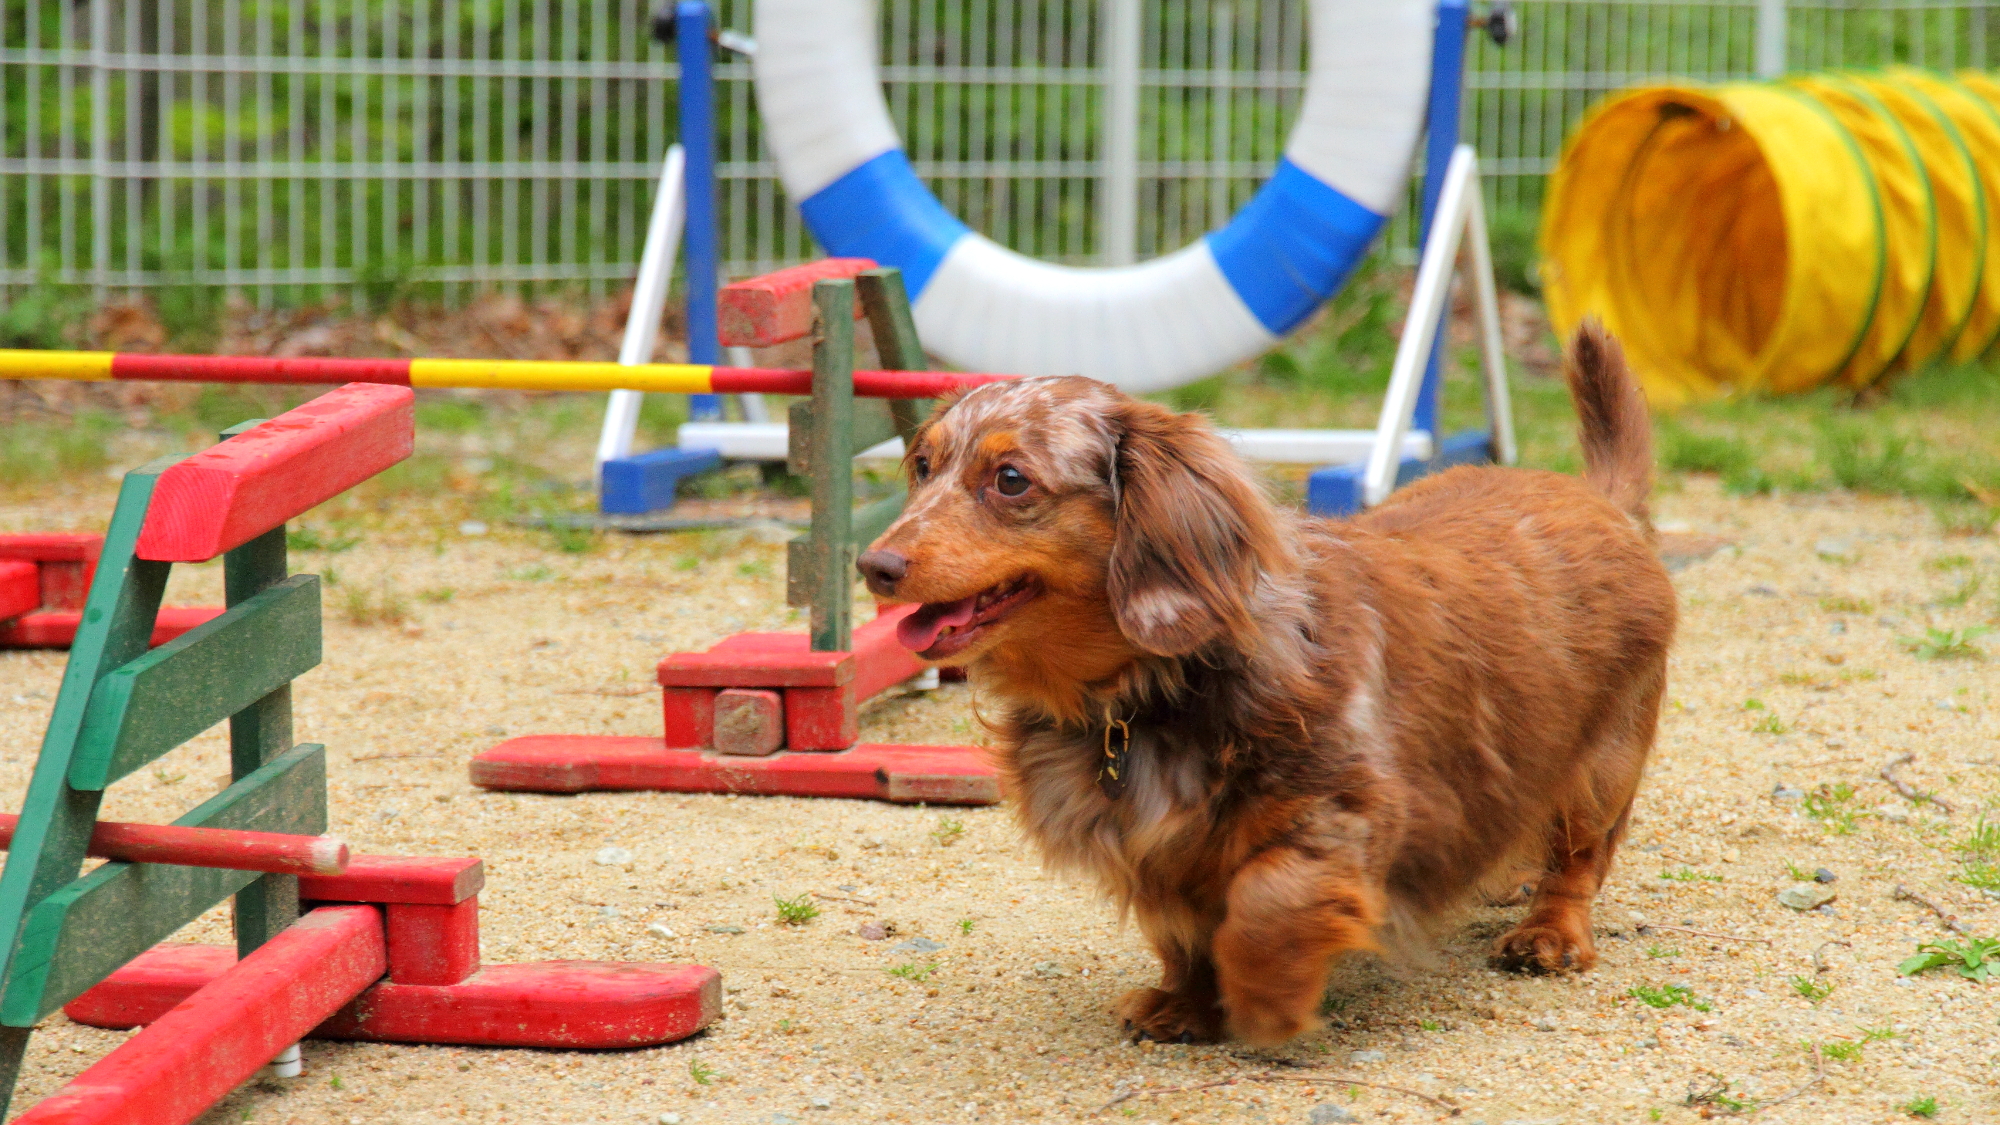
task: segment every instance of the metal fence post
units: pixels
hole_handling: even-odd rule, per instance
[[[1103,0],[1101,15],[1103,23],[1100,65],[1104,74],[1103,165],[1101,180],[1102,200],[1098,210],[1103,226],[1101,238],[1102,256],[1106,265],[1129,265],[1137,260],[1139,100],[1139,74],[1143,34],[1141,0]]]
[[[1756,20],[1756,45],[1755,64],[1757,76],[1762,79],[1775,79],[1787,70],[1787,41],[1788,23],[1787,0],[1758,0]]]

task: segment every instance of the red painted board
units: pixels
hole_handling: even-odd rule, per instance
[[[0,621],[0,649],[61,649],[70,647],[81,622],[81,612],[65,610],[46,610],[28,614],[11,621]],[[160,608],[149,644],[155,648],[225,612],[223,606],[166,606]]]
[[[252,831],[115,822],[97,822],[87,845],[87,855],[125,862],[167,864],[286,874],[339,874],[349,863],[349,846],[335,838]],[[9,847],[20,818],[13,814],[0,814],[0,848]]]
[[[393,903],[386,905],[389,978],[400,984],[449,985],[463,981],[480,967],[479,903],[476,896],[453,905]]]
[[[789,688],[784,691],[785,744],[789,749],[797,751],[843,751],[855,746],[859,737],[857,696],[851,685],[837,688]]]
[[[712,745],[714,734],[715,704],[719,691],[711,688],[663,688],[663,734],[668,746],[702,748]]]
[[[811,288],[822,279],[850,279],[877,265],[873,260],[854,258],[829,258],[723,286],[718,292],[718,332],[723,346],[767,347],[803,337],[811,331],[814,317]],[[855,302],[857,321],[863,314],[860,301]]]
[[[121,353],[113,357],[112,378],[128,380],[282,384],[339,384],[352,383],[409,385],[410,359],[394,359],[133,354]]]
[[[171,466],[157,482],[136,549],[138,557],[160,561],[204,562],[279,526],[409,456],[413,440],[412,391],[407,388],[350,383]]]
[[[410,985],[383,980],[310,1033],[313,1038],[498,1046],[589,1049],[644,1047],[683,1039],[713,1022],[720,1014],[721,978],[714,969],[699,965],[583,961],[488,965],[457,985]],[[161,945],[143,954],[65,1007],[68,1018],[90,1026],[123,1029],[147,1023],[230,966],[234,952],[223,946]]]
[[[26,560],[38,564],[40,581],[40,606],[55,610],[81,610],[102,549],[103,536],[98,534],[52,533],[0,535],[0,559]]]
[[[23,560],[0,559],[0,620],[19,617],[39,608],[42,604],[40,585],[40,568],[36,563]]]
[[[57,1092],[14,1120],[31,1125],[180,1125],[194,1120],[274,1057],[379,980],[386,966],[383,925],[375,909],[363,906],[314,910],[233,966],[227,966]]]
[[[865,700],[922,672],[925,664],[896,639],[896,627],[902,619],[915,611],[917,606],[888,606],[873,619],[853,629],[852,644],[858,666],[853,687],[856,700]]]
[[[658,681],[663,687],[764,688],[843,686],[854,679],[855,665],[850,653],[810,652],[802,645],[792,650],[741,647],[669,655],[658,664]]]
[[[995,804],[1001,797],[1000,781],[983,748],[967,746],[863,744],[846,751],[819,753],[782,752],[765,758],[728,757],[696,750],[668,749],[661,739],[618,736],[533,736],[509,740],[473,758],[470,771],[473,784],[490,789],[543,792],[574,792],[594,790],[650,790],[846,798],[970,805]]]
[[[483,861],[475,857],[445,858],[355,855],[342,875],[302,876],[299,887],[300,899],[321,902],[403,903],[453,905],[473,897],[484,887]]]

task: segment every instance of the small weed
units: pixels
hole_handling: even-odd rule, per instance
[[[1860,1041],[1863,1045],[1890,1040],[1900,1037],[1893,1029],[1888,1027],[1878,1028],[1859,1028],[1862,1037]]]
[[[1648,1109],[1648,1120],[1656,1122],[1662,1120],[1664,1115],[1662,1110],[1658,1107],[1652,1107]]]
[[[821,910],[813,903],[809,894],[801,893],[793,898],[788,899],[774,895],[773,898],[781,924],[792,926],[802,926],[821,914]]]
[[[1931,603],[1938,608],[1959,608],[1965,606],[1983,587],[1983,576],[1973,575],[1960,582],[1952,593],[1940,595]]]
[[[1827,1060],[1838,1062],[1856,1062],[1862,1058],[1865,1043],[1859,1041],[1844,1039],[1835,1039],[1818,1045],[1820,1056]],[[1812,1044],[1808,1043],[1804,1045],[1808,1053],[1811,1053]]]
[[[360,536],[333,532],[323,534],[317,529],[307,524],[286,529],[286,545],[291,550],[311,552],[340,553],[355,547],[362,541]]]
[[[1788,671],[1780,674],[1779,682],[1785,686],[1802,687],[1809,687],[1821,690],[1826,690],[1831,687],[1831,682],[1824,676],[1816,672],[1806,671]]]
[[[961,935],[968,935],[973,932],[975,925],[975,920],[971,918],[965,918],[959,920],[956,925]]]
[[[1898,973],[1908,976],[1937,968],[1950,968],[1966,979],[1984,982],[2000,974],[2000,938],[1969,938],[1963,941],[1946,940],[1919,944],[1917,954],[1898,965]]]
[[[421,591],[418,595],[419,599],[430,604],[443,604],[452,601],[455,596],[455,589],[448,587],[442,587]]]
[[[715,1068],[698,1058],[691,1058],[689,1064],[689,1075],[699,1085],[706,1086],[711,1084],[719,1075]]]
[[[1785,867],[1788,874],[1794,881],[1807,882],[1814,880],[1814,871],[1802,867],[1790,861],[1785,861]]]
[[[736,573],[741,578],[761,578],[769,576],[771,572],[769,560],[757,559],[737,564]]]
[[[671,564],[674,570],[682,572],[689,572],[699,569],[702,560],[695,556],[688,555],[676,557]]]
[[[1442,1024],[1438,1021],[1420,1018],[1418,1021],[1418,1025],[1421,1030],[1428,1032],[1437,1032],[1443,1029]]]
[[[1942,572],[1969,569],[1975,562],[1971,556],[1962,554],[1954,554],[1934,558],[1929,560],[1924,564],[1926,569]]]
[[[339,1090],[343,1089],[342,1079],[338,1073],[335,1073],[330,1076],[328,1083],[329,1087],[334,1090]]]
[[[1935,1096],[1926,1095],[1913,1098],[1899,1106],[1900,1111],[1911,1117],[1925,1119],[1934,1119],[1940,1110]]]
[[[1836,835],[1850,835],[1857,829],[1856,812],[1850,806],[1854,798],[1854,791],[1849,783],[1839,782],[1828,785],[1823,784],[1814,791],[1806,794],[1802,802],[1803,809],[1807,815],[1818,821],[1830,832]]]
[[[1840,672],[1837,678],[1844,683],[1863,682],[1873,682],[1880,679],[1880,672],[1871,668],[1859,668]]]
[[[1628,996],[1656,1009],[1664,1009],[1679,1005],[1703,1012],[1711,1011],[1713,1006],[1710,1002],[1700,999],[1686,986],[1675,984],[1657,986],[1635,986],[1627,991]]]
[[[956,843],[964,834],[966,830],[963,822],[953,817],[944,816],[939,818],[937,825],[930,834],[934,841],[941,847],[949,847]]]
[[[1719,1110],[1724,1115],[1734,1115],[1756,1110],[1757,1106],[1754,1101],[1730,1093],[1730,1082],[1712,1073],[1708,1076],[1712,1084],[1706,1089],[1698,1090],[1694,1082],[1690,1082],[1688,1094],[1682,1104],[1691,1108],[1697,1108],[1703,1117],[1711,1116],[1713,1110]]]
[[[1753,733],[1780,735],[1788,733],[1790,729],[1783,719],[1775,713],[1767,713],[1750,728]]]
[[[1693,869],[1684,866],[1678,869],[1661,871],[1658,877],[1664,880],[1679,882],[1723,882],[1723,876],[1694,871]]]
[[[165,785],[175,784],[185,779],[187,775],[185,773],[169,774],[163,767],[154,769],[153,774],[157,781]]]
[[[1759,712],[1768,710],[1767,706],[1760,699],[1754,698],[1746,698],[1740,708],[1745,711],[1757,711]]]
[[[1864,614],[1873,613],[1875,609],[1874,604],[1869,599],[1844,596],[1829,596],[1820,599],[1819,606],[1823,611],[1833,613],[1849,613]]]
[[[552,519],[546,526],[558,550],[570,554],[580,554],[589,553],[597,544],[600,535],[595,529],[557,522]]]
[[[1896,640],[1911,654],[1922,660],[1962,659],[1981,660],[1986,656],[1985,650],[1972,642],[1993,631],[1989,626],[1974,625],[1958,630],[1949,630],[1929,626],[1922,637],[1900,637]]]
[[[940,966],[936,963],[920,966],[913,963],[906,963],[886,970],[889,975],[914,982],[920,983],[927,980]]]
[[[1984,859],[2000,858],[2000,824],[1990,822],[1981,814],[1957,849],[1968,857]]]
[[[503,577],[513,580],[524,581],[545,581],[556,577],[556,571],[544,565],[537,564],[529,566],[511,569],[503,572]]]
[[[1792,975],[1789,980],[1793,991],[1801,997],[1813,1003],[1817,1003],[1827,998],[1836,987],[1832,984],[1802,975]]]
[[[344,589],[342,603],[344,617],[351,624],[358,626],[399,625],[409,620],[410,608],[407,600],[391,585],[385,581],[375,589],[362,586],[349,586]]]
[[[1681,956],[1682,951],[1677,948],[1670,948],[1654,942],[1648,946],[1644,952],[1648,958],[1659,959]]]

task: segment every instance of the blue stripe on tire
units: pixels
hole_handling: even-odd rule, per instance
[[[1225,228],[1207,236],[1209,247],[1224,276],[1254,315],[1274,335],[1283,336],[1341,287],[1387,220],[1305,172],[1287,158],[1281,161],[1273,175]]]
[[[915,300],[953,244],[971,230],[949,213],[920,181],[901,150],[891,150],[860,164],[798,205],[809,227],[833,257],[865,257],[901,269],[909,296]]]

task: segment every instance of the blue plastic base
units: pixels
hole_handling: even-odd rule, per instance
[[[1314,472],[1307,479],[1307,509],[1310,514],[1322,516],[1349,516],[1363,511],[1362,494],[1366,465],[1365,461],[1328,467]],[[1400,487],[1422,477],[1456,465],[1494,463],[1491,435],[1482,431],[1470,431],[1449,437],[1441,444],[1436,457],[1428,461],[1405,457],[1397,471],[1396,487]]]
[[[604,514],[637,515],[668,509],[673,505],[678,483],[683,478],[719,468],[722,462],[719,452],[711,449],[666,448],[639,455],[606,461],[601,468],[600,512]]]

